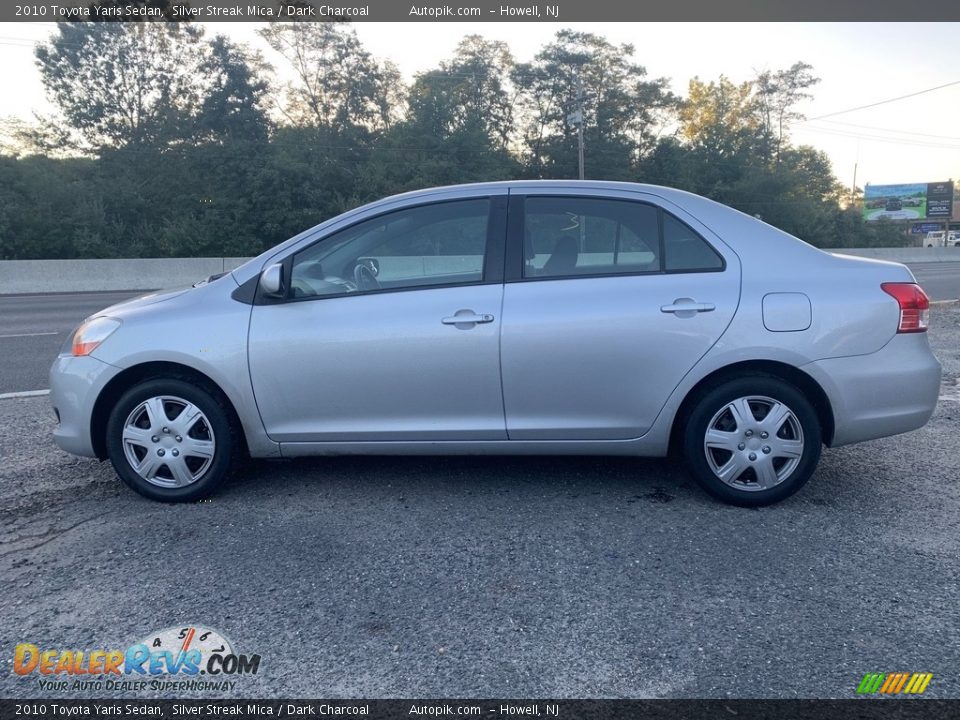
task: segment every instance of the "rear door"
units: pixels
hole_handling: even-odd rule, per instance
[[[507,432],[510,440],[625,439],[640,437],[650,428],[674,388],[723,333],[738,306],[741,268],[735,254],[716,240],[711,244],[692,226],[697,222],[678,209],[664,210],[657,198],[630,193],[614,194],[579,190],[546,194],[511,195],[510,222],[501,344],[501,365]]]

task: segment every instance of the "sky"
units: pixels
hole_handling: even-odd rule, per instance
[[[960,23],[563,23],[358,23],[354,25],[363,44],[376,56],[393,61],[407,80],[449,57],[463,35],[476,34],[507,42],[518,61],[529,61],[557,30],[567,27],[601,34],[614,43],[630,43],[635,47],[634,61],[644,66],[651,77],[667,77],[674,92],[685,97],[689,79],[715,80],[722,74],[734,82],[750,80],[758,71],[785,69],[800,60],[812,65],[821,82],[812,89],[814,97],[799,108],[809,120],[791,126],[793,143],[812,145],[829,155],[836,177],[846,185],[929,182],[960,178]],[[32,118],[33,113],[50,113],[33,57],[33,47],[53,33],[53,23],[0,23],[0,117]],[[256,34],[257,23],[205,23],[208,34],[221,33],[261,50],[283,78],[283,60],[272,54]],[[892,102],[882,102],[951,83],[957,84]],[[883,104],[850,112],[843,111],[877,103]]]

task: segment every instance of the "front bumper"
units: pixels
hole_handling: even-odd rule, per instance
[[[879,351],[866,355],[819,360],[801,367],[818,382],[828,395],[833,410],[835,427],[831,447],[899,434],[920,428],[930,419],[938,401],[941,378],[941,366],[931,351],[926,333],[898,334]]]
[[[96,457],[91,436],[91,420],[96,400],[105,386],[121,369],[89,356],[77,357],[70,355],[60,355],[50,369],[50,398],[59,422],[54,434],[54,442],[65,451],[79,456]]]

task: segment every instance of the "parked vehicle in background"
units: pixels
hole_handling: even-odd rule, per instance
[[[944,231],[932,231],[927,233],[924,243],[925,247],[960,247],[960,234],[956,231],[951,230],[945,235]]]
[[[823,445],[837,446],[914,430],[927,422],[937,401],[941,370],[927,343],[928,299],[905,265],[828,254],[747,215],[702,197],[669,188],[612,182],[523,181],[436,188],[388,198],[321,223],[220,278],[190,289],[152,295],[106,309],[81,324],[51,369],[51,398],[59,420],[55,441],[69,453],[110,459],[124,483],[148,497],[164,501],[190,501],[212,492],[243,457],[355,454],[594,454],[664,456],[673,448],[683,453],[691,475],[713,496],[746,507],[777,502],[797,491],[813,474]]]

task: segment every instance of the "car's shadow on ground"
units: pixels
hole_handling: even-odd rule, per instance
[[[669,503],[677,499],[715,505],[691,480],[678,459],[586,456],[335,456],[282,460],[248,460],[218,493],[235,497],[249,493],[262,501],[272,497],[308,497],[319,492],[352,495],[362,493],[372,496],[419,496],[434,499],[511,494],[541,499],[545,496],[575,499],[583,495],[604,495],[627,498],[627,502]]]

